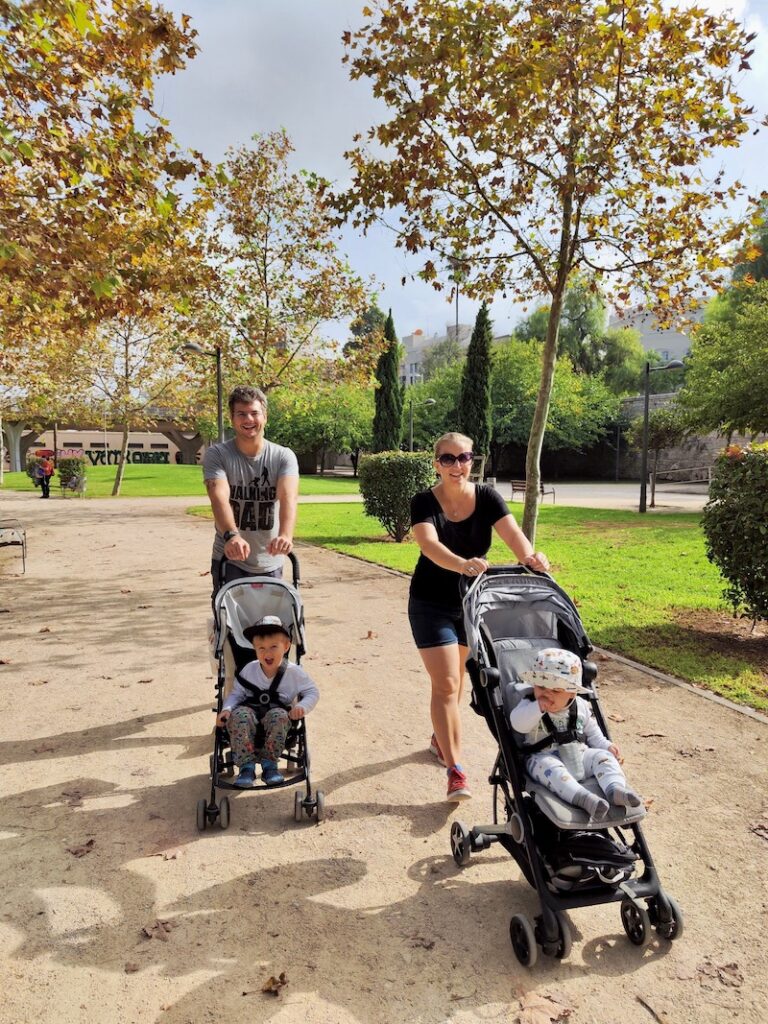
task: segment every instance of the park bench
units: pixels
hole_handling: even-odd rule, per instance
[[[526,488],[526,481],[524,480],[510,480],[512,490],[511,499],[514,500],[516,491],[521,492],[524,496]],[[543,498],[546,494],[551,494],[554,504],[556,499],[554,487],[548,486],[541,482],[539,489],[540,496]]]
[[[68,493],[76,494],[80,496],[84,496],[86,490],[87,480],[84,474],[78,474],[66,480],[61,480],[60,485],[63,497]]]
[[[11,546],[17,546],[21,547],[21,551],[24,574],[26,570],[26,532],[24,527],[17,519],[0,519],[0,547]]]

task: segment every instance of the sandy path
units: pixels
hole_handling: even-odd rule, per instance
[[[575,948],[567,962],[541,961],[531,973],[518,966],[507,937],[511,913],[536,911],[534,896],[511,859],[496,846],[459,872],[449,855],[448,827],[456,812],[442,801],[444,778],[425,749],[429,728],[425,679],[407,631],[404,578],[328,552],[300,547],[309,652],[303,664],[321,685],[322,700],[308,721],[314,780],[327,794],[329,819],[321,825],[292,823],[293,790],[236,796],[230,831],[196,832],[195,801],[206,793],[213,688],[204,645],[211,525],[183,516],[186,500],[62,501],[7,495],[0,512],[23,519],[29,532],[28,574],[19,577],[16,549],[0,549],[0,682],[4,711],[0,726],[1,1024],[250,1021],[317,1024],[516,1021],[524,993],[553,993],[580,1024],[764,1022],[768,1017],[765,947],[768,842],[749,828],[768,821],[765,792],[768,732],[764,724],[615,664],[601,664],[604,707],[625,719],[614,726],[636,786],[654,800],[646,830],[663,882],[685,910],[687,934],[675,945],[655,940],[644,952],[628,945],[615,907],[572,912]],[[484,781],[495,751],[483,722],[466,710],[466,760],[476,798],[459,812],[468,825],[490,820],[490,789]],[[260,993],[265,978],[285,970],[290,982],[278,998]],[[159,918],[173,923],[165,939],[141,937]],[[79,857],[70,852],[92,841],[91,851]]]

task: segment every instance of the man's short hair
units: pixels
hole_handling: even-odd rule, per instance
[[[240,385],[235,387],[230,394],[228,401],[230,415],[234,415],[234,409],[235,403],[250,404],[257,402],[261,405],[266,415],[268,408],[268,401],[264,392],[260,389],[252,386],[244,385]]]

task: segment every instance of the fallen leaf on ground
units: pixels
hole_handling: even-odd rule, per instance
[[[44,753],[53,752],[56,750],[55,746],[45,743],[44,743],[39,746],[32,748],[32,752],[36,754],[40,754]]]
[[[645,808],[648,809],[653,806],[655,801],[655,797],[649,797],[644,799],[643,803]]]
[[[8,665],[12,664],[12,660],[0,659],[0,665]]]
[[[626,721],[625,717],[616,713],[612,713],[607,716],[610,720],[620,723]]]
[[[80,858],[92,852],[95,845],[95,839],[91,838],[81,845],[73,847],[67,847],[67,852],[70,852],[75,857]]]
[[[758,822],[749,826],[749,830],[761,838],[768,841],[768,822]]]
[[[136,607],[139,609],[147,609],[153,607],[149,604],[141,604]]]
[[[200,577],[206,576],[210,574],[210,570],[206,570],[198,573],[198,576],[202,576]]]
[[[131,593],[131,589],[129,588],[121,588],[120,593],[125,594]]]
[[[420,947],[429,950],[433,949],[435,945],[435,940],[430,940],[422,936],[416,935],[411,935],[411,945],[414,947]]]
[[[520,1024],[561,1024],[573,1013],[572,1008],[566,1006],[549,994],[543,993],[530,992],[520,997],[520,1012],[517,1019]]]
[[[1,609],[0,610],[0,614],[5,614],[10,613],[10,609],[8,608],[3,608]]]
[[[725,986],[738,988],[743,984],[744,978],[736,962],[718,965],[714,963],[710,958],[706,958],[697,968],[700,983],[705,987],[710,987],[709,982],[716,980]]]
[[[174,922],[163,919],[156,919],[152,925],[142,927],[142,934],[147,938],[151,939],[155,938],[164,941],[168,941],[168,937],[170,932],[174,926]]]
[[[656,685],[651,687],[650,686],[649,691],[654,693],[659,692],[662,690],[661,686]]]
[[[83,802],[82,795],[79,790],[74,790],[72,791],[62,791],[61,796],[65,799],[69,806],[82,806]]]
[[[153,678],[146,678],[144,679],[139,679],[138,682],[140,684],[148,684],[153,682]]]
[[[281,972],[278,977],[270,976],[262,986],[261,992],[268,993],[278,996],[283,987],[289,983],[285,972]]]
[[[39,686],[48,685],[48,680],[36,680],[34,681],[30,681],[27,685],[34,686]]]
[[[44,633],[50,633],[51,629],[48,627],[43,627],[37,631],[41,634]]]
[[[371,630],[367,630],[367,635],[363,638],[361,639],[368,639],[366,640],[374,639],[378,637],[378,635],[375,631]]]
[[[158,851],[150,856],[161,856],[163,860],[176,860],[182,855],[183,851],[179,848]]]
[[[647,733],[642,733],[638,735],[643,738],[665,738],[666,734],[659,732],[649,732]]]
[[[124,965],[124,972],[127,974],[135,973],[139,971],[140,967],[138,963],[133,962],[129,962]]]

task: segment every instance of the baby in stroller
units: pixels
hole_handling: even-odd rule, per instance
[[[525,696],[513,709],[509,717],[512,728],[525,736],[526,769],[531,777],[568,803],[584,810],[592,820],[601,821],[606,818],[611,804],[628,808],[640,807],[642,799],[627,783],[619,762],[620,750],[601,731],[587,702],[577,694],[592,692],[582,685],[582,661],[575,653],[559,648],[546,648],[537,652],[531,670],[520,673],[522,680],[533,685],[533,693]],[[594,777],[607,800],[579,784],[585,777]]]
[[[268,787],[284,783],[284,776],[278,770],[277,761],[284,747],[291,722],[302,718],[315,707],[319,696],[318,688],[301,666],[285,660],[291,646],[290,633],[279,616],[267,615],[243,631],[244,638],[253,644],[257,660],[250,662],[236,674],[233,688],[225,700],[216,721],[218,726],[227,726],[235,765],[240,769],[235,785],[241,788],[253,786],[255,780],[256,760],[260,760],[263,781]]]

